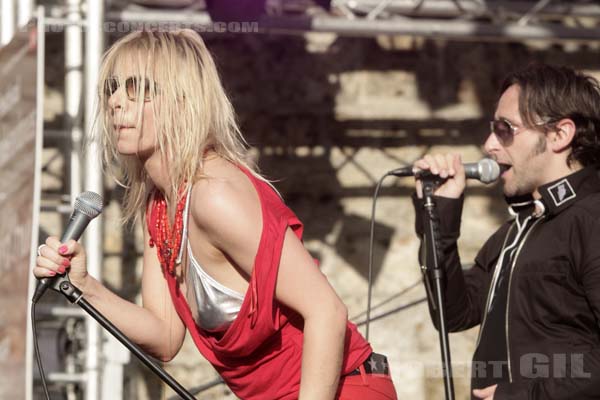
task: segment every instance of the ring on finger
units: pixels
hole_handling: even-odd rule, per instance
[[[42,244],[38,246],[37,251],[37,255],[40,256],[41,256],[41,250],[45,245],[46,247],[46,244]]]

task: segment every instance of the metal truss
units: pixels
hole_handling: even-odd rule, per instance
[[[316,6],[312,2],[279,0],[274,2],[266,13],[258,18],[256,31],[262,33],[287,34],[302,34],[308,32],[325,32],[349,36],[405,35],[447,39],[488,41],[493,40],[521,41],[528,40],[549,40],[553,41],[572,40],[589,42],[600,40],[600,1],[582,0],[569,1],[545,0],[527,1],[491,0],[333,0],[329,11]],[[169,2],[164,0],[165,8],[149,8],[127,2],[114,2],[105,17],[108,23],[172,23],[189,26],[207,32],[239,32],[240,22],[230,22],[218,29],[201,1],[191,2],[187,8],[168,8]]]
[[[539,39],[596,41],[600,39],[600,1],[557,1],[547,0],[529,1],[441,0],[334,0],[333,4],[351,23],[336,21],[332,25],[344,28],[349,32],[355,29],[365,33],[376,34],[380,33],[416,35],[430,37],[484,40],[499,39],[516,40]]]

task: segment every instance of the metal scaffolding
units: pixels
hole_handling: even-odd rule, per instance
[[[266,12],[255,21],[243,21],[257,23],[258,32],[278,34],[302,34],[308,32],[325,32],[349,36],[408,35],[463,40],[503,40],[518,41],[535,39],[542,40],[565,40],[598,41],[600,37],[600,3],[596,1],[515,1],[499,0],[495,1],[475,0],[334,0],[329,11],[315,7],[299,12],[293,1],[283,2],[276,12]],[[209,32],[229,31],[235,33],[240,27],[238,20],[225,25],[215,25],[210,16],[210,11],[195,3],[186,9],[149,9],[134,5],[116,3],[106,14],[106,23],[173,23]]]
[[[44,129],[45,146],[57,152],[42,168],[46,171],[55,160],[63,160],[65,166],[62,178],[65,182],[60,193],[42,193],[42,211],[64,215],[70,214],[72,204],[83,189],[91,190],[102,195],[103,189],[99,158],[92,148],[86,159],[82,158],[84,137],[90,134],[94,112],[95,90],[101,55],[104,49],[104,34],[102,27],[104,3],[100,0],[64,0],[64,4],[38,8],[38,31],[41,35],[53,31],[50,27],[58,28],[64,35],[65,92],[62,129]],[[40,313],[47,318],[39,324],[59,325],[66,331],[63,335],[71,344],[69,353],[64,355],[64,371],[50,371],[47,382],[67,388],[68,397],[73,398],[76,394],[75,385],[83,386],[86,400],[122,398],[122,364],[129,360],[121,356],[101,355],[102,348],[110,348],[111,338],[102,338],[98,324],[79,309],[72,309],[59,303],[50,303]],[[102,275],[102,226],[99,220],[88,227],[84,236],[88,258],[88,271],[100,280]],[[108,374],[110,383],[100,388],[101,374]],[[39,54],[41,65],[45,65],[43,48]],[[51,16],[60,13],[59,21],[51,22]],[[116,364],[110,360],[123,360]],[[47,13],[50,18],[50,23],[45,17]],[[114,353],[120,353],[121,349],[116,349]],[[90,140],[91,147],[96,145]]]

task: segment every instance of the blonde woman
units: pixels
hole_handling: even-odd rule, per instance
[[[141,214],[144,220],[142,307],[119,298],[86,272],[85,251],[77,242],[60,243],[56,237],[49,237],[41,250],[33,273],[39,278],[66,273],[90,303],[150,354],[164,361],[171,360],[181,348],[187,328],[200,352],[209,360],[235,394],[242,399],[396,399],[385,357],[375,353],[353,324],[348,322],[346,308],[302,244],[302,224],[265,179],[247,162],[246,144],[236,124],[233,109],[221,85],[214,63],[201,38],[190,29],[168,32],[134,32],[117,41],[105,55],[101,66],[100,115],[103,120],[102,142],[106,167],[117,166],[118,179],[126,188],[125,217],[131,221]]]

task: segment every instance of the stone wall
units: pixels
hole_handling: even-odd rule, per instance
[[[379,178],[390,169],[410,164],[427,152],[459,152],[467,162],[482,158],[481,146],[487,135],[487,122],[492,114],[500,81],[507,72],[533,61],[561,63],[598,74],[600,63],[596,46],[571,44],[563,45],[431,41],[408,37],[345,38],[324,34],[311,34],[304,37],[256,35],[206,37],[207,45],[214,55],[245,134],[264,174],[273,180],[287,202],[305,224],[305,242],[348,307],[354,322],[364,321],[367,302],[369,235],[373,191]],[[412,179],[387,178],[383,183],[377,203],[375,223],[372,316],[383,316],[370,324],[370,340],[375,350],[388,356],[399,399],[427,400],[443,398],[438,337],[427,312],[417,259],[418,243],[413,232],[414,216],[410,199]],[[139,300],[141,234],[138,227],[132,231],[118,225],[120,191],[112,190],[107,196],[111,201],[106,214],[106,280],[112,288],[133,300]],[[463,264],[469,265],[486,238],[508,217],[499,187],[469,182],[460,242]],[[198,386],[217,377],[212,368],[201,358],[188,337],[183,350],[168,366],[168,370],[187,387]],[[478,330],[474,329],[450,336],[457,399],[469,399],[469,364]],[[134,361],[127,370],[127,398],[160,399],[172,395],[170,389],[161,395],[160,382]],[[203,393],[202,399],[234,399],[223,384]]]

